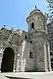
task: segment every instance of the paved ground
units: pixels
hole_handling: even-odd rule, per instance
[[[20,72],[18,73],[0,73],[0,79],[53,79],[53,72]]]

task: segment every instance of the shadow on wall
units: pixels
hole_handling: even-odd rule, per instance
[[[4,76],[11,79],[32,79],[30,78],[26,78],[14,77]]]

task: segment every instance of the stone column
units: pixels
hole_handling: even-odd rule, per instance
[[[3,45],[1,43],[0,50],[0,70],[1,72],[1,67],[3,56],[3,50],[4,52],[3,47]]]
[[[48,46],[48,58],[49,66],[49,70],[52,71],[51,66],[50,54],[50,47],[49,42],[47,42]]]
[[[16,53],[14,56],[14,63],[13,72],[16,72]]]
[[[47,60],[47,54],[46,47],[46,43],[44,41],[44,61],[45,67],[45,71],[48,71]]]
[[[0,53],[0,73],[1,71],[1,67],[3,55],[4,54]]]
[[[26,41],[23,41],[22,45],[21,49],[22,47],[21,52],[21,71],[25,71],[25,63],[23,58],[25,49]]]
[[[19,72],[22,70],[21,69],[21,57],[20,52],[18,55],[17,53],[16,62],[16,72],[20,71]]]

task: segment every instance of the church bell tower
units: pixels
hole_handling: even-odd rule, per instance
[[[35,8],[29,15],[26,20],[28,25],[28,35],[29,41],[32,41],[34,53],[34,69],[37,71],[51,71],[51,67],[50,56],[50,49],[48,39],[47,29],[46,24],[46,19],[43,13],[38,9],[37,8],[36,6]]]

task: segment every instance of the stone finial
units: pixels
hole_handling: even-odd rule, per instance
[[[14,30],[14,28],[12,26],[11,29],[12,33]]]
[[[3,28],[6,28],[6,25],[4,25]]]
[[[37,6],[35,4],[35,9],[37,9]]]
[[[35,6],[35,10],[39,10],[36,5]]]
[[[1,30],[6,29],[6,25],[2,25],[4,26],[1,28]]]

